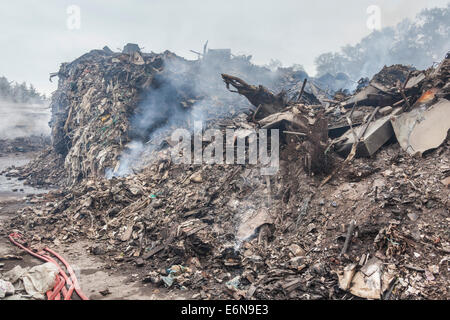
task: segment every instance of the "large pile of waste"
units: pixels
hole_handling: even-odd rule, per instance
[[[32,235],[31,243],[74,241],[85,237],[92,240],[91,252],[111,261],[113,268],[128,268],[140,273],[142,281],[172,288],[196,290],[198,298],[295,299],[348,299],[356,297],[371,299],[415,299],[447,297],[449,285],[448,268],[450,248],[449,229],[449,113],[449,56],[436,66],[422,72],[399,65],[384,68],[353,95],[340,91],[332,97],[318,87],[318,82],[287,76],[285,71],[265,83],[253,81],[271,73],[258,68],[256,74],[215,69],[206,75],[216,80],[207,81],[218,95],[204,97],[210,90],[194,75],[206,61],[188,62],[172,54],[114,53],[103,50],[92,52],[61,68],[58,92],[53,96],[53,149],[20,173],[28,178],[39,175],[39,162],[57,154],[66,169],[48,170],[68,179],[68,186],[33,199],[35,205],[22,209],[10,226]],[[171,129],[180,125],[189,128],[199,110],[206,128],[238,130],[245,137],[258,129],[280,129],[280,168],[272,175],[261,175],[261,164],[178,164],[172,158]],[[124,162],[124,145],[139,137],[147,160],[136,172],[123,176],[117,173]],[[170,99],[175,99],[177,107],[168,112],[162,108],[173,105],[153,94],[170,77]],[[176,61],[177,68],[167,67],[175,76],[160,78],[167,61]],[[148,114],[144,105],[159,105]],[[187,74],[198,80],[186,83]],[[147,121],[134,122],[136,114]],[[217,78],[225,82],[219,90]],[[202,140],[204,149],[212,142]],[[175,123],[168,119],[177,114]],[[113,174],[105,176],[108,167]],[[170,123],[159,131],[162,123]]]
[[[59,78],[58,89],[53,95],[51,104],[52,118],[50,123],[52,130],[52,146],[41,160],[31,163],[23,172],[32,184],[49,184],[72,185],[87,177],[104,176],[106,171],[120,165],[120,155],[130,142],[147,142],[162,126],[166,129],[182,125],[189,126],[193,120],[199,119],[204,122],[226,115],[230,115],[243,108],[248,109],[248,103],[225,91],[219,75],[221,71],[226,70],[255,82],[260,82],[266,85],[275,86],[281,75],[266,68],[253,65],[244,57],[216,57],[212,54],[199,61],[188,61],[168,51],[161,54],[141,52],[137,45],[129,44],[121,53],[113,52],[106,47],[102,50],[93,50],[70,63],[63,63],[59,71],[50,76]],[[47,171],[40,172],[38,168],[51,166],[57,171],[61,166],[64,161],[64,175],[59,177],[49,177]]]

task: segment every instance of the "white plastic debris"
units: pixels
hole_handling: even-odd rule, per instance
[[[48,262],[41,265],[35,266],[31,268],[24,268],[17,266],[11,270],[4,274],[4,279],[14,284],[21,280],[22,283],[18,283],[16,287],[20,288],[22,284],[24,288],[28,295],[35,299],[41,300],[45,299],[45,293],[53,288],[55,284],[57,274],[60,272],[58,268],[55,264]]]

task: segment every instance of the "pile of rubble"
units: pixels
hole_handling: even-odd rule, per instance
[[[50,137],[42,136],[31,136],[29,137],[20,137],[13,139],[0,139],[0,156],[5,155],[12,153],[20,153],[33,152],[40,151],[50,145]]]
[[[168,51],[161,54],[141,52],[137,45],[128,44],[122,52],[112,52],[107,46],[102,50],[93,50],[70,63],[63,63],[59,71],[50,76],[59,78],[58,89],[54,94],[51,102],[52,118],[50,123],[52,130],[52,146],[45,156],[29,164],[22,172],[32,184],[37,181],[65,186],[74,185],[85,178],[104,176],[107,170],[117,168],[123,150],[127,148],[127,144],[136,140],[147,142],[155,131],[168,123],[174,127],[180,126],[174,121],[180,119],[184,126],[188,126],[193,118],[186,115],[188,111],[192,114],[200,114],[202,121],[215,120],[219,117],[236,113],[240,110],[248,110],[248,104],[223,90],[223,84],[218,74],[225,69],[253,81],[261,81],[266,84],[275,84],[280,76],[263,67],[256,66],[241,57],[226,59],[217,61],[213,58],[207,58],[197,61],[188,61]],[[54,179],[48,176],[48,165],[52,166],[56,172],[61,168],[61,162],[64,162],[64,175]],[[47,168],[40,172],[39,168]]]
[[[243,99],[223,117],[210,118],[206,127],[225,129],[280,129],[280,170],[273,176],[261,176],[259,164],[177,164],[172,161],[169,132],[160,147],[149,150],[151,159],[140,171],[126,177],[105,178],[105,169],[117,167],[125,144],[131,140],[131,120],[138,107],[143,92],[151,88],[167,60],[182,61],[182,66],[191,64],[172,54],[115,53],[104,50],[92,52],[61,68],[58,92],[53,98],[53,149],[20,173],[28,178],[40,173],[36,163],[47,163],[46,176],[67,177],[70,186],[33,199],[34,205],[22,209],[8,227],[24,231],[32,243],[75,242],[84,236],[92,241],[91,253],[111,261],[111,267],[130,269],[140,273],[142,281],[156,285],[198,291],[197,298],[274,299],[350,299],[356,297],[372,299],[415,299],[447,297],[449,284],[448,267],[450,250],[448,205],[450,164],[448,132],[449,128],[449,56],[435,67],[422,72],[398,65],[385,68],[351,97],[343,92],[331,97],[316,87],[315,81],[295,80],[277,94],[262,85],[256,86],[246,82],[243,75],[222,74],[222,78],[234,98],[246,97],[252,106]],[[184,86],[175,86],[181,107],[195,105],[201,99],[198,91]],[[59,154],[53,170],[47,160]],[[217,100],[210,110],[216,111],[224,104]],[[156,128],[147,128],[147,136]],[[190,125],[187,112],[185,127]]]
[[[152,84],[154,76],[162,67],[165,61],[181,59],[168,51],[161,54],[142,54],[138,51],[131,51],[127,54],[115,53],[106,50],[95,50],[83,56],[68,64],[63,64],[57,74],[59,78],[58,90],[54,95],[51,103],[52,113],[51,121],[53,150],[64,159],[64,167],[67,174],[67,184],[73,184],[85,177],[103,175],[106,167],[114,166],[115,162],[129,138],[130,115],[134,113],[139,97],[138,93],[149,88]]]

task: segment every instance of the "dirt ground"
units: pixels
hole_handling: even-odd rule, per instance
[[[189,299],[193,296],[192,292],[174,292],[161,288],[154,288],[152,284],[140,281],[137,273],[130,273],[126,266],[122,266],[120,270],[113,267],[99,257],[89,253],[89,249],[92,244],[84,240],[69,244],[58,244],[50,247],[60,254],[67,260],[74,270],[80,283],[83,292],[88,298],[97,300],[118,299],[131,299],[135,300],[144,299],[172,300],[177,299]],[[5,176],[0,175],[0,259],[0,273],[8,271],[17,265],[24,267],[34,266],[43,263],[12,244],[8,239],[8,235],[12,230],[8,229],[10,219],[23,207],[33,205],[27,201],[26,194],[37,194],[44,193],[48,190],[38,189],[25,185],[20,181],[14,178],[8,180]],[[11,164],[24,165],[36,154],[27,152],[26,154],[10,154],[0,158],[0,172]],[[11,259],[1,260],[1,258],[8,255],[19,257],[21,259]],[[17,188],[16,192],[10,191]]]

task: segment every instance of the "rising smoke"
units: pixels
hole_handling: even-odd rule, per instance
[[[24,83],[20,84],[13,81],[9,81],[6,77],[0,76],[0,139],[11,139],[30,136],[47,136],[51,133],[48,124],[50,117],[50,113],[48,109],[48,102],[44,96],[37,92],[33,85]]]
[[[0,100],[0,139],[12,139],[21,137],[38,136],[50,136],[50,128],[48,124],[50,117],[50,113],[47,104],[39,104],[17,103]]]
[[[205,129],[211,121],[249,110],[252,107],[246,99],[227,90],[221,78],[221,73],[227,72],[245,79],[251,83],[257,83],[276,90],[279,74],[264,67],[253,65],[248,57],[243,56],[233,57],[226,52],[220,55],[206,55],[201,59],[194,61],[179,59],[165,61],[163,71],[154,78],[150,89],[145,94],[131,122],[131,133],[132,141],[128,144],[120,157],[118,167],[106,171],[106,178],[129,175],[146,165],[152,160],[147,157],[167,139],[176,128],[183,128],[193,131],[194,123],[200,121]]]

